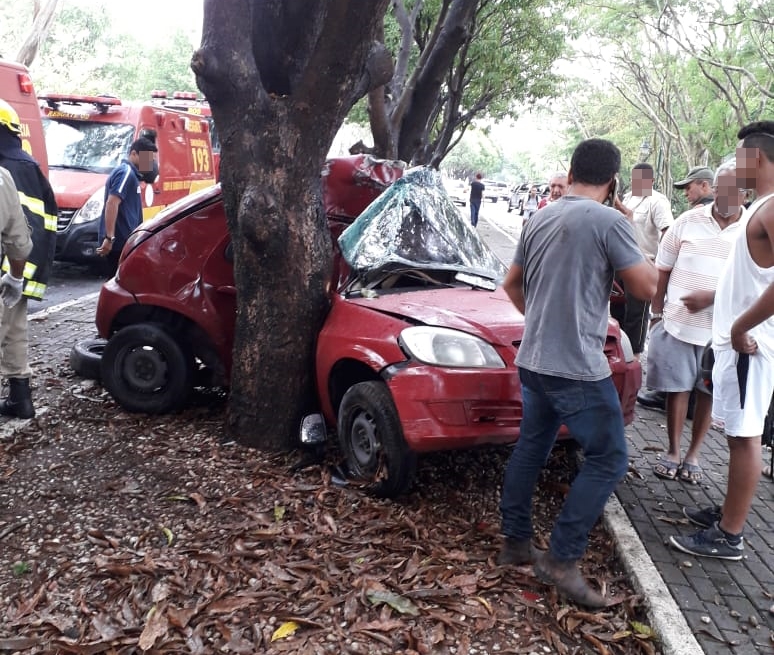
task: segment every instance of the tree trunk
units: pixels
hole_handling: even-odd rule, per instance
[[[320,174],[333,137],[356,100],[389,79],[392,64],[385,59],[386,51],[373,41],[389,0],[205,0],[202,45],[191,62],[199,87],[209,100],[222,143],[221,182],[234,252],[237,311],[227,431],[243,444],[279,451],[294,444],[302,416],[315,407],[314,360],[315,340],[327,312],[331,265],[331,243],[320,195]]]
[[[34,12],[32,28],[20,49],[15,60],[27,67],[29,67],[34,60],[40,46],[44,42],[54,18],[54,14],[59,0],[48,0],[41,8],[41,4],[38,0],[34,4]]]

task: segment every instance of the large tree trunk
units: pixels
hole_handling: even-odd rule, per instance
[[[320,198],[320,174],[333,137],[356,100],[388,80],[392,69],[385,49],[373,40],[390,0],[205,0],[202,45],[191,62],[199,87],[209,100],[222,142],[221,181],[233,245],[238,305],[227,429],[241,443],[278,451],[292,445],[302,417],[315,404],[314,369],[314,343],[327,311],[332,246]]]
[[[25,66],[29,67],[34,60],[40,46],[46,38],[49,29],[53,21],[58,0],[49,0],[41,7],[41,0],[35,0],[34,5],[33,24],[31,30],[20,49],[17,55],[16,60]]]

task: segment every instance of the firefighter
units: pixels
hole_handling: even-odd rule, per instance
[[[28,359],[27,299],[42,300],[52,267],[56,244],[57,208],[52,188],[35,160],[22,149],[21,135],[22,127],[17,112],[5,101],[0,98],[0,166],[9,171],[17,188],[20,201],[32,234],[32,250],[27,259],[23,274],[24,282],[22,298],[15,306],[4,310],[0,324],[0,375],[8,380],[9,392],[7,397],[0,399],[0,414],[21,418],[32,418],[35,414],[31,396],[30,383],[31,371]],[[9,271],[9,261],[4,257],[2,264],[3,272]]]

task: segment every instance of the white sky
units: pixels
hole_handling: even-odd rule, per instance
[[[132,34],[137,39],[150,45],[159,43],[178,27],[190,33],[194,46],[200,43],[203,14],[203,0],[131,0],[127,2],[112,0],[101,1],[97,0],[60,0],[60,6],[75,5],[86,7],[94,7],[105,6],[115,29]]]

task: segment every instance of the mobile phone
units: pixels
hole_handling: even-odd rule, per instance
[[[613,207],[615,204],[615,200],[618,195],[620,182],[617,174],[614,179],[614,183],[611,189],[609,194],[604,203],[606,205]]]

